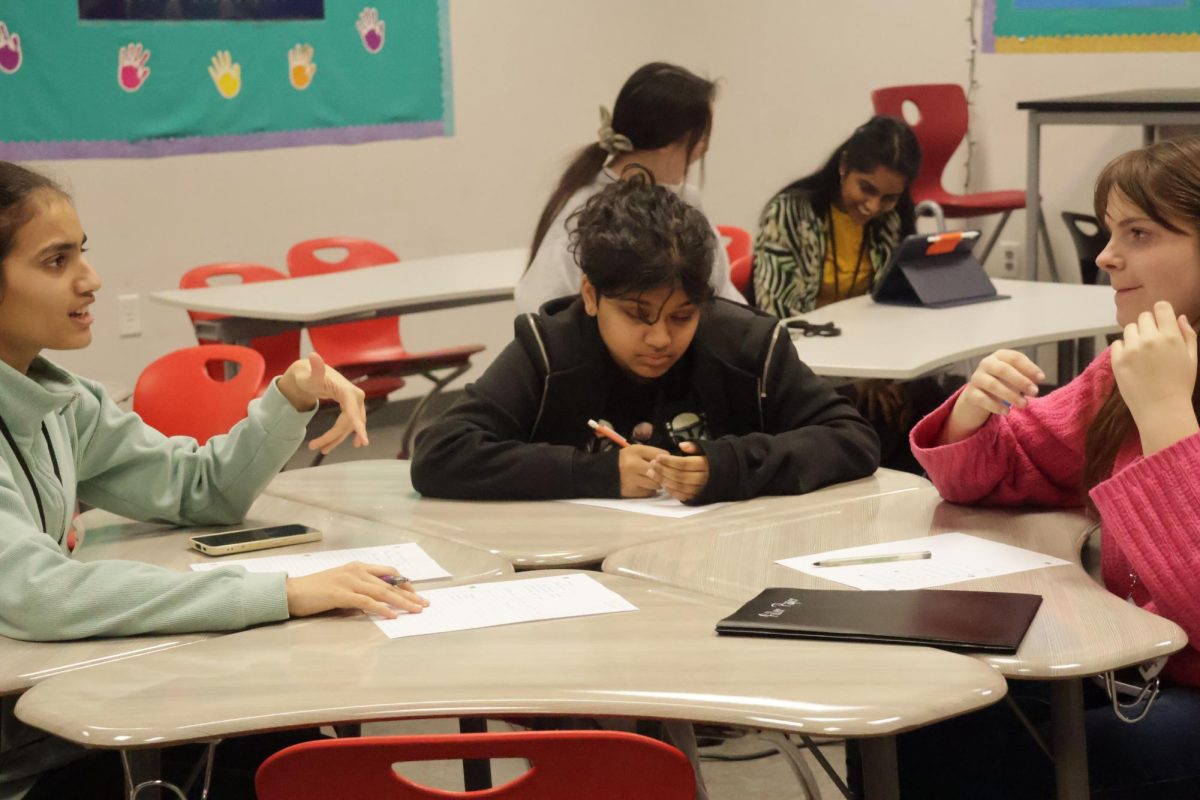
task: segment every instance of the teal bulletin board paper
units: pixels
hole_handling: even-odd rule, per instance
[[[448,135],[452,129],[447,0],[326,0],[324,20],[251,21],[80,21],[77,0],[0,0],[0,158],[136,157]]]
[[[1035,4],[1028,0],[989,0],[989,4],[994,4],[994,26],[991,33],[996,37],[1118,36],[1168,34],[1194,34],[1200,31],[1200,5],[1194,0],[1155,3],[1153,7],[1138,3],[1105,3],[1095,0],[1078,5],[1050,2]]]

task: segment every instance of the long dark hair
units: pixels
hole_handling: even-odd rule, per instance
[[[613,297],[642,293],[666,286],[682,289],[690,301],[701,307],[712,300],[713,292],[710,282],[716,237],[706,216],[667,188],[654,185],[652,178],[642,173],[614,183],[592,197],[568,218],[569,246],[582,271],[599,295]]]
[[[661,62],[654,62],[642,66],[632,74],[621,88],[613,108],[612,128],[615,132],[628,138],[635,150],[655,150],[682,140],[686,141],[688,159],[711,129],[712,121],[711,105],[716,93],[716,84],[678,66]],[[584,147],[565,170],[544,208],[537,224],[530,253],[530,264],[555,219],[573,194],[593,181],[610,155],[598,142]]]
[[[0,265],[7,258],[12,249],[16,233],[32,216],[29,200],[37,191],[45,189],[67,198],[66,192],[51,179],[20,165],[0,160]],[[0,286],[4,277],[0,272]]]
[[[824,216],[840,191],[842,167],[859,172],[871,172],[882,165],[900,174],[905,179],[905,189],[895,208],[900,216],[902,236],[915,232],[914,206],[909,190],[920,168],[921,156],[919,143],[911,129],[902,119],[878,114],[856,129],[832,154],[819,170],[786,186],[783,191],[807,194],[816,214]]]
[[[1200,135],[1162,141],[1118,156],[1103,169],[1097,180],[1094,195],[1094,207],[1097,218],[1103,225],[1111,192],[1117,191],[1158,224],[1173,232],[1200,235]],[[1085,443],[1081,483],[1085,493],[1110,476],[1120,449],[1137,426],[1114,380],[1112,391],[1088,427]],[[1200,381],[1193,388],[1193,407],[1200,410]],[[1199,320],[1189,320],[1195,326]],[[1087,498],[1089,508],[1095,508]]]

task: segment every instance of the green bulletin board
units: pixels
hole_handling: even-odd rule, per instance
[[[136,157],[452,135],[452,106],[446,0],[324,0],[324,19],[280,20],[81,20],[79,0],[0,0],[0,158],[12,160],[84,157]]]

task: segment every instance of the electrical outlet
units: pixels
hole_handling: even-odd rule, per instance
[[[1000,255],[1001,273],[1006,277],[1018,277],[1021,271],[1021,243],[1014,241],[1000,241],[997,245]]]
[[[142,334],[141,326],[138,294],[126,294],[117,297],[118,311],[118,332],[120,337],[136,337]]]

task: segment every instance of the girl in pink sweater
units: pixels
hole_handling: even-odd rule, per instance
[[[1200,321],[1200,136],[1161,142],[1120,156],[1103,169],[1095,189],[1095,211],[1112,237],[1096,262],[1111,278],[1122,336],[1071,383],[1043,398],[1036,397],[1044,372],[1019,351],[999,350],[984,359],[963,389],[918,424],[911,433],[912,450],[941,494],[950,502],[994,505],[1087,506],[1101,519],[1103,579],[1110,591],[1183,626],[1193,644],[1170,659],[1165,673],[1169,684],[1143,723],[1123,726],[1108,708],[1096,708],[1087,715],[1093,797],[1200,797],[1200,586],[1200,425],[1197,420],[1197,325]],[[972,714],[954,731],[957,747],[970,732]],[[1007,768],[1006,772],[1036,773],[1047,764],[1039,756],[1029,770]],[[994,749],[998,720],[986,720]]]

